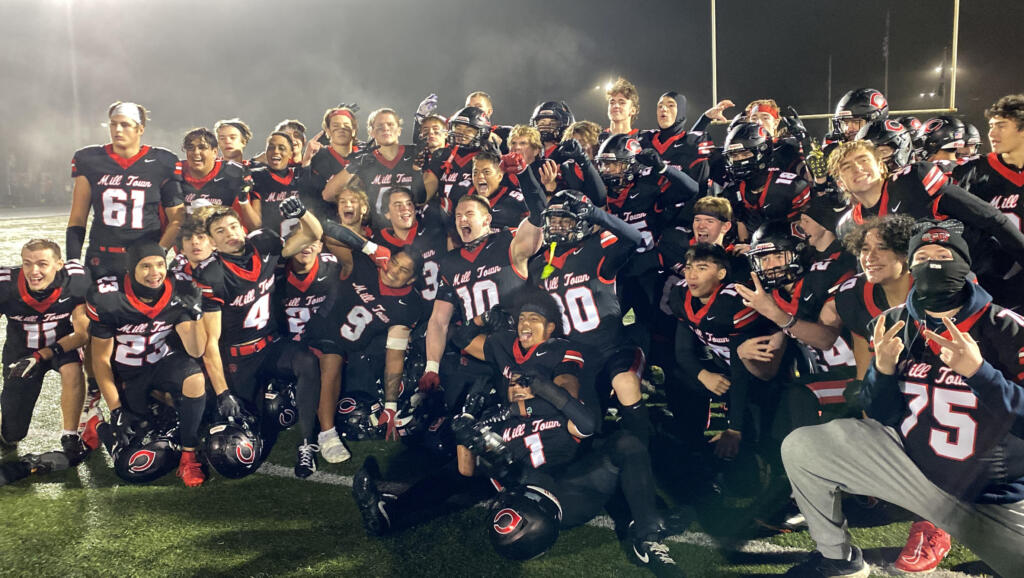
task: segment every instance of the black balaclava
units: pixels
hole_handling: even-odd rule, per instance
[[[684,130],[683,126],[686,120],[686,96],[673,91],[668,91],[661,95],[658,100],[662,98],[667,97],[674,99],[677,104],[677,115],[675,123],[669,127],[661,130],[661,132],[668,136],[673,136]]]
[[[150,242],[143,242],[131,246],[128,250],[128,277],[135,295],[143,299],[154,300],[160,298],[165,290],[165,285],[155,288],[150,288],[136,281],[135,276],[135,270],[140,261],[147,257],[156,256],[165,258],[167,251],[156,243]]]
[[[927,311],[938,312],[948,311],[965,304],[970,294],[965,288],[972,263],[968,244],[959,231],[959,223],[951,222],[941,226],[934,226],[921,231],[913,236],[910,241],[908,254],[911,260],[918,249],[924,245],[933,244],[949,248],[954,259],[945,261],[928,261],[912,266],[910,270],[914,280],[914,303]]]

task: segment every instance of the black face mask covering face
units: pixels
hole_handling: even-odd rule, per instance
[[[134,275],[130,280],[134,294],[141,299],[150,300],[156,300],[163,296],[166,287],[164,282],[157,288],[151,288],[142,284],[135,280]]]
[[[968,297],[965,287],[967,276],[970,272],[970,267],[963,258],[954,253],[953,259],[945,261],[928,261],[911,266],[911,273],[914,279],[915,299],[915,304],[928,311],[937,312],[949,311],[964,304]]]

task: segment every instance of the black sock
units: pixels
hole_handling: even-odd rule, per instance
[[[190,448],[196,448],[198,444],[198,432],[205,405],[205,393],[197,397],[193,398],[184,396],[180,399],[178,411],[179,417],[181,443],[183,447]]]
[[[630,406],[623,406],[620,413],[621,417],[621,425],[623,429],[633,434],[642,442],[645,447],[648,445],[650,434],[650,424],[649,409],[642,400]]]

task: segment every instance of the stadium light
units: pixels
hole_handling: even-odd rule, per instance
[[[605,83],[604,88],[605,92],[611,90],[614,85],[614,83],[613,82],[609,80],[609,81]]]
[[[937,73],[941,73],[943,69],[944,68],[940,65],[935,67],[934,70]]]

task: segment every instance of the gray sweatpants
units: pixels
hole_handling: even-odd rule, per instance
[[[896,431],[870,419],[838,419],[825,424],[799,428],[786,437],[782,445],[782,459],[800,510],[807,519],[810,534],[825,558],[843,559],[850,554],[850,536],[841,506],[841,492],[858,495],[873,496],[911,511],[947,531],[995,570],[1007,578],[1024,576],[1024,502],[997,505],[968,503],[960,501],[931,483],[906,454]]]

